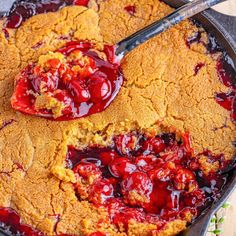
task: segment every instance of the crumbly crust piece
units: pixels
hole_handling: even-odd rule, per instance
[[[187,37],[192,35],[198,30],[191,22],[186,21],[153,39],[136,49],[127,56],[122,63],[125,79],[125,83],[118,96],[110,106],[103,112],[84,119],[64,122],[56,122],[29,116],[16,112],[10,107],[10,98],[13,92],[14,77],[30,62],[37,61],[40,55],[56,50],[69,40],[84,39],[92,40],[101,43],[114,43],[154,20],[162,17],[171,11],[170,7],[157,0],[111,0],[101,2],[98,8],[98,12],[82,7],[67,7],[55,13],[49,13],[35,16],[28,20],[18,30],[9,30],[10,38],[6,39],[3,33],[0,33],[0,56],[5,59],[0,61],[0,121],[16,120],[11,124],[0,130],[0,206],[11,207],[17,211],[24,222],[50,235],[56,233],[66,233],[82,235],[95,231],[104,231],[114,235],[119,235],[118,230],[115,226],[108,223],[108,217],[106,211],[98,210],[86,201],[79,202],[76,197],[71,183],[64,179],[60,180],[60,176],[53,175],[52,168],[56,166],[63,166],[68,145],[86,146],[90,143],[108,144],[113,134],[138,128],[149,128],[160,124],[167,129],[189,131],[192,137],[194,148],[198,153],[207,148],[217,154],[224,152],[227,158],[231,158],[234,151],[233,143],[235,136],[235,128],[229,117],[228,112],[218,105],[214,100],[215,91],[227,91],[219,80],[216,69],[216,61],[213,56],[205,53],[205,47],[201,44],[195,44],[188,48],[185,43]],[[166,228],[162,235],[171,235],[185,228],[185,222],[179,222]],[[123,9],[128,5],[136,5],[137,12],[133,17]],[[206,65],[194,76],[194,66],[200,62]],[[129,235],[139,235],[140,228],[130,226]],[[150,232],[153,226],[143,225],[145,231]]]

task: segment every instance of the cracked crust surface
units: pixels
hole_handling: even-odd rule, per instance
[[[68,145],[86,146],[90,143],[107,144],[114,133],[137,129],[144,129],[161,125],[165,129],[187,131],[191,134],[194,148],[198,153],[207,148],[216,154],[224,153],[227,158],[232,158],[234,151],[232,143],[235,138],[235,128],[229,117],[228,112],[218,105],[214,100],[214,93],[228,90],[219,81],[216,69],[216,59],[210,55],[205,53],[206,49],[202,44],[196,44],[188,48],[185,43],[187,37],[192,35],[198,30],[191,22],[186,21],[144,44],[129,54],[122,63],[122,67],[125,78],[125,82],[118,96],[104,112],[85,118],[73,121],[61,122],[54,122],[40,118],[27,116],[12,110],[10,104],[10,98],[13,92],[14,78],[30,61],[37,61],[40,55],[59,49],[67,40],[86,39],[102,43],[113,44],[153,21],[162,17],[171,11],[170,7],[157,0],[110,0],[101,2],[99,7],[92,5],[95,10],[82,7],[67,7],[55,13],[49,13],[35,16],[28,20],[18,30],[9,30],[10,38],[6,39],[3,33],[0,34],[0,56],[5,59],[0,61],[0,121],[4,122],[15,119],[10,125],[0,130],[0,206],[11,207],[17,211],[24,222],[50,235],[54,232],[83,235],[99,230],[115,235],[125,235],[114,226],[108,223],[108,216],[105,210],[98,210],[86,201],[80,202],[76,198],[72,185],[68,181],[70,174],[66,178],[54,173],[55,166],[63,167]],[[129,235],[143,235],[142,232],[150,233],[154,225],[136,225],[131,224],[129,228]],[[164,229],[161,235],[172,235],[185,228],[185,222],[174,222]],[[134,17],[130,15],[123,8],[128,5],[135,5],[137,11]],[[195,77],[194,73],[194,66],[200,62],[206,64]]]

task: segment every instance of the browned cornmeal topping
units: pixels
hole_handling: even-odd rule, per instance
[[[40,55],[53,51],[64,45],[69,40],[91,40],[97,43],[113,44],[148,24],[171,12],[171,8],[159,0],[110,0],[101,2],[99,7],[94,3],[90,1],[90,8],[75,6],[65,8],[55,13],[48,13],[35,16],[26,21],[21,27],[15,30],[9,30],[10,36],[7,40],[1,30],[0,37],[0,110],[0,123],[15,119],[11,124],[0,130],[0,207],[12,207],[18,212],[23,222],[44,232],[49,235],[60,233],[83,235],[98,231],[109,233],[113,235],[127,235],[114,225],[109,224],[107,210],[99,210],[87,201],[78,201],[72,185],[75,181],[73,173],[65,169],[65,159],[68,145],[72,145],[82,148],[90,144],[109,144],[113,135],[136,129],[151,130],[158,127],[159,131],[183,131],[191,134],[194,149],[199,153],[206,149],[216,154],[224,153],[226,158],[230,159],[233,155],[234,149],[232,142],[235,137],[235,128],[229,117],[229,112],[217,104],[214,99],[215,92],[224,92],[228,89],[218,79],[216,64],[219,55],[206,54],[206,49],[202,44],[194,43],[189,48],[186,44],[186,39],[199,30],[189,21],[185,21],[134,50],[123,60],[122,65],[125,81],[119,95],[105,111],[86,118],[64,122],[57,122],[18,113],[11,108],[10,99],[13,92],[14,77],[30,62],[36,62]],[[130,222],[128,235],[149,235],[156,225]],[[171,235],[176,234],[185,228],[186,221],[176,220],[166,225],[159,235]],[[131,14],[123,8],[134,5],[136,9],[135,14]],[[195,76],[194,67],[200,63],[205,63]],[[56,215],[61,215],[58,224]],[[203,33],[206,43],[208,37]]]

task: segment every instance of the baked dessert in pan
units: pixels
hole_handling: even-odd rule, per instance
[[[7,17],[1,20],[0,52],[1,56],[0,92],[1,96],[0,117],[2,124],[0,129],[1,157],[0,190],[0,220],[3,226],[13,234],[32,235],[175,235],[182,231],[210,202],[219,197],[221,189],[227,181],[227,175],[220,175],[233,158],[235,150],[234,144],[235,136],[235,72],[228,62],[227,57],[214,40],[202,27],[190,21],[185,21],[134,50],[121,63],[121,72],[114,68],[120,76],[117,92],[107,106],[103,106],[91,113],[83,113],[85,117],[74,119],[65,112],[67,104],[54,95],[63,90],[73,102],[73,108],[82,104],[75,99],[81,90],[75,90],[73,84],[82,77],[87,81],[96,73],[91,54],[87,55],[88,63],[79,67],[76,76],[63,83],[63,87],[58,85],[64,78],[60,72],[60,67],[71,65],[71,57],[81,63],[81,49],[83,59],[85,54],[83,50],[74,45],[86,46],[90,41],[99,60],[115,65],[105,48],[109,47],[139,29],[171,12],[171,8],[160,0],[138,1],[107,1],[65,2],[71,6],[45,4],[43,8],[36,0],[29,6],[35,8],[22,13],[22,8],[28,5],[23,2]],[[96,86],[94,91],[88,82],[81,87],[89,94],[83,102],[89,104],[96,104],[107,99],[112,93],[112,87]],[[56,84],[41,80],[54,72]],[[53,115],[47,119],[31,115],[43,113]],[[28,17],[34,13],[42,13],[44,9],[55,11]],[[46,100],[35,103],[42,94]],[[22,90],[22,81],[27,83],[26,90]],[[70,50],[70,55],[63,54],[63,49]],[[102,87],[99,100],[97,91]],[[33,66],[33,70],[28,71],[29,66]],[[40,69],[40,73],[35,68]]]

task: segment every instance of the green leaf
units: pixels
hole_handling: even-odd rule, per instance
[[[222,206],[222,208],[226,209],[227,208],[231,205],[230,204],[229,202],[225,202]]]
[[[216,217],[212,217],[211,222],[211,223],[215,223],[217,220],[217,218]]]
[[[221,233],[223,231],[220,229],[216,229],[214,230],[208,232],[210,232],[217,235]]]
[[[224,216],[223,218],[222,216],[218,221],[218,223],[223,223],[225,220]]]

